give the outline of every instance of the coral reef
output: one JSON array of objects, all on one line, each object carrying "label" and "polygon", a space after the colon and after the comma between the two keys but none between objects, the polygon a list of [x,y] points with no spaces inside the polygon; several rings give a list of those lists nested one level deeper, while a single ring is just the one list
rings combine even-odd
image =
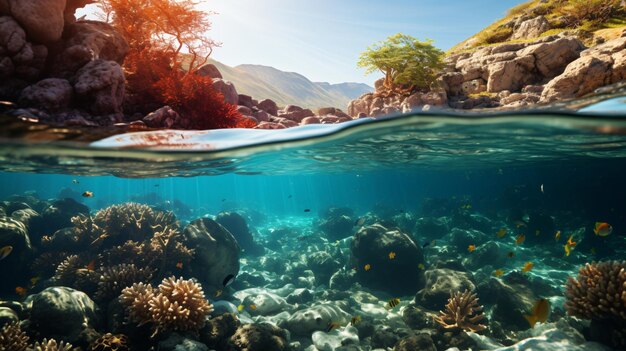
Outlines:
[{"label": "coral reef", "polygon": [[106,267],[102,269],[98,279],[98,289],[95,295],[95,299],[100,300],[109,300],[119,296],[123,288],[130,286],[134,283],[147,282],[152,278],[152,271],[147,268],[138,268],[133,264],[121,264],[110,267]]},{"label": "coral reef", "polygon": [[41,342],[36,342],[33,347],[28,349],[28,351],[70,351],[74,350],[71,344],[63,342],[64,341],[58,342],[53,339],[47,340],[49,339],[45,339]]},{"label": "coral reef", "polygon": [[29,343],[29,338],[24,331],[21,330],[19,323],[11,323],[3,326],[0,330],[0,350],[23,351],[27,350]]},{"label": "coral reef", "polygon": [[445,311],[440,311],[439,315],[433,318],[439,325],[445,329],[460,329],[465,331],[478,332],[487,329],[485,325],[480,323],[485,319],[482,313],[483,307],[479,305],[477,295],[469,290],[462,292],[457,292],[452,294],[449,299]]},{"label": "coral reef", "polygon": [[106,333],[95,341],[90,345],[90,351],[129,351],[127,336],[122,334],[115,335],[110,333]]},{"label": "coral reef", "polygon": [[622,349],[626,346],[626,261],[608,261],[588,264],[580,269],[576,279],[569,277],[565,292],[566,300],[565,307],[569,315],[592,320],[592,323],[604,330],[614,347]]},{"label": "coral reef", "polygon": [[201,285],[191,280],[185,280],[181,278],[170,277],[163,280],[156,290],[149,285],[143,284],[134,284],[130,287],[123,289],[119,300],[127,309],[130,320],[140,325],[151,324],[154,336],[164,331],[189,331],[196,332],[204,326],[206,317],[212,312],[212,305],[206,300]]}]

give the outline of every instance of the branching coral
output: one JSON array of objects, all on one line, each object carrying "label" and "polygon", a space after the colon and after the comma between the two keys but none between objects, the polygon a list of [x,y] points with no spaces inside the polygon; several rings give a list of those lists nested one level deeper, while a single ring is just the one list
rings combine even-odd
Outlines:
[{"label": "branching coral", "polygon": [[136,263],[140,257],[141,249],[139,242],[129,240],[122,244],[123,245],[116,246],[108,250],[104,254],[104,263],[110,266],[117,264],[126,263]]},{"label": "branching coral", "polygon": [[190,331],[196,332],[204,326],[206,318],[212,310],[212,306],[206,299],[200,285],[194,281],[190,280],[177,279],[171,277],[163,280],[156,290],[149,285],[139,284],[123,289],[120,301],[126,306],[130,320],[140,325],[151,324],[153,331],[153,336],[167,330]]},{"label": "branching coral", "polygon": [[188,248],[180,241],[182,236],[178,228],[170,227],[166,227],[161,231],[157,231],[149,241],[145,241],[141,246],[141,256],[152,265],[158,266],[160,273],[163,273],[167,267],[173,268],[179,262],[185,265],[189,263],[193,257],[194,250]]},{"label": "branching coral", "polygon": [[565,293],[566,299],[565,307],[569,315],[602,323],[608,330],[612,336],[612,343],[618,347],[626,347],[626,261],[609,261],[587,264],[580,269],[576,279],[569,277]]},{"label": "branching coral", "polygon": [[77,270],[81,268],[82,264],[80,257],[77,255],[70,255],[65,259],[57,266],[54,278],[61,284],[69,286],[73,286],[78,278]]},{"label": "branching coral", "polygon": [[485,319],[482,313],[483,307],[479,305],[477,295],[469,290],[462,292],[452,293],[447,303],[445,311],[440,311],[439,315],[434,317],[434,320],[445,329],[460,329],[465,331],[478,332],[487,329],[485,325],[480,323]]},{"label": "branching coral", "polygon": [[146,282],[150,280],[152,276],[152,271],[147,268],[138,268],[133,264],[121,264],[110,267],[106,267],[102,269],[98,279],[98,289],[95,295],[96,299],[103,300],[109,300],[120,295],[121,291],[126,287],[130,286],[135,283],[142,282]]},{"label": "branching coral", "polygon": [[110,333],[107,333],[102,336],[93,342],[90,346],[90,351],[128,351],[130,350],[128,346],[127,339],[126,335],[120,334],[115,335]]},{"label": "branching coral", "polygon": [[70,351],[74,350],[71,344],[63,342],[64,341],[58,342],[53,339],[49,340],[45,339],[41,342],[36,342],[33,347],[28,349],[28,351]]},{"label": "branching coral", "polygon": [[33,260],[31,266],[31,270],[38,275],[43,276],[49,276],[54,275],[55,271],[58,266],[63,260],[67,258],[67,253],[61,252],[43,252],[40,256]]},{"label": "branching coral", "polygon": [[15,351],[23,351],[27,350],[29,343],[29,338],[26,333],[22,331],[18,323],[5,324],[0,331],[0,350]]}]

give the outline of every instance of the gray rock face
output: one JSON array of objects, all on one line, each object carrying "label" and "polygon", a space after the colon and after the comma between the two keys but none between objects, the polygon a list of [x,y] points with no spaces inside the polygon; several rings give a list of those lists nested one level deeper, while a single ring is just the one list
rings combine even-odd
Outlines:
[{"label": "gray rock face", "polygon": [[125,79],[123,71],[119,64],[113,61],[96,60],[90,62],[77,72],[74,87],[76,93],[91,112],[97,115],[102,115],[118,113],[122,112],[122,107],[125,90]]},{"label": "gray rock face", "polygon": [[219,78],[213,78],[213,88],[224,96],[224,101],[229,104],[237,105],[239,96],[235,87],[233,83]]},{"label": "gray rock face", "polygon": [[97,307],[93,301],[84,293],[67,287],[50,287],[37,294],[29,296],[27,303],[30,308],[30,321],[33,327],[44,337],[60,339],[75,343],[80,337],[80,335],[85,329],[97,327],[99,322],[98,318]]},{"label": "gray rock face", "polygon": [[[413,294],[424,286],[424,278],[423,271],[415,268],[421,263],[425,263],[421,248],[408,235],[397,230],[390,230],[377,223],[370,226],[362,227],[354,236],[350,250],[351,252],[350,267],[357,267],[357,280],[366,287],[387,292],[393,295],[406,295]],[[394,258],[389,258],[392,252]],[[367,271],[365,265],[369,265]]]},{"label": "gray rock face", "polygon": [[48,0],[44,3],[38,0],[5,0],[0,3],[0,14],[9,15],[15,18],[25,30],[30,40],[43,44],[49,44],[59,40],[63,32],[64,24],[64,12],[66,5],[66,0]]},{"label": "gray rock face", "polygon": [[546,18],[542,16],[537,17],[521,22],[519,26],[515,30],[511,38],[512,40],[521,39],[525,39],[536,38],[542,33],[550,29],[550,25]]},{"label": "gray rock face", "polygon": [[73,96],[73,88],[68,80],[56,78],[49,78],[40,81],[24,89],[21,94],[19,100],[19,104],[26,106],[33,107],[52,112],[63,110],[70,106]]},{"label": "gray rock face", "polygon": [[475,286],[469,273],[451,270],[446,268],[427,270],[425,273],[426,283],[424,288],[417,293],[415,299],[416,304],[432,310],[442,310],[447,302],[448,299],[453,292],[463,291],[467,289],[472,291],[475,290]]},{"label": "gray rock face", "polygon": [[586,50],[581,53],[580,58],[570,63],[565,69],[565,71],[547,84],[542,94],[541,99],[542,102],[550,102],[558,100],[579,97],[589,93],[602,86],[616,83],[626,79],[626,37],[611,40],[599,46]]},{"label": "gray rock face", "polygon": [[237,275],[239,271],[239,256],[240,248],[232,234],[218,223],[208,218],[203,218],[191,222],[184,230],[184,234],[189,246],[195,248],[195,253],[194,258],[191,263],[191,267],[197,274],[197,278],[204,284],[207,291],[221,289],[225,278],[229,275]]}]

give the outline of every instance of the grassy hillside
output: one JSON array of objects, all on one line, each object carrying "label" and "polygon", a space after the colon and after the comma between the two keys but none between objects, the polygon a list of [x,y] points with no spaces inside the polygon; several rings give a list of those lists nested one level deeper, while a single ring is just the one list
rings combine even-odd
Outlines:
[{"label": "grassy hillside", "polygon": [[510,39],[514,32],[513,24],[518,17],[533,18],[539,16],[544,16],[550,24],[550,29],[540,34],[539,37],[558,34],[567,30],[577,36],[588,45],[592,45],[599,36],[607,40],[618,37],[626,27],[626,10],[621,0],[532,0],[519,5],[509,10],[505,17],[495,22],[478,33],[453,47],[448,53],[453,54],[465,51],[471,51],[482,46],[513,42],[528,42],[538,38],[531,38],[514,40]]}]

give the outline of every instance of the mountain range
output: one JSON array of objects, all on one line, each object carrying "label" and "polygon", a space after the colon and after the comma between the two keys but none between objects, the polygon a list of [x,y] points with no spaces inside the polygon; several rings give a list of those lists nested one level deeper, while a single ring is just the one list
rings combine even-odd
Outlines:
[{"label": "mountain range", "polygon": [[375,89],[364,83],[346,83],[332,84],[324,82],[313,82],[301,74],[282,71],[272,67],[260,65],[247,64],[231,67],[217,61],[211,60],[221,73],[224,79],[233,82],[239,94],[249,95],[258,100],[271,99],[279,105],[297,104],[302,107],[314,109],[322,107],[333,107],[346,108],[349,102],[365,93],[371,92]]}]

